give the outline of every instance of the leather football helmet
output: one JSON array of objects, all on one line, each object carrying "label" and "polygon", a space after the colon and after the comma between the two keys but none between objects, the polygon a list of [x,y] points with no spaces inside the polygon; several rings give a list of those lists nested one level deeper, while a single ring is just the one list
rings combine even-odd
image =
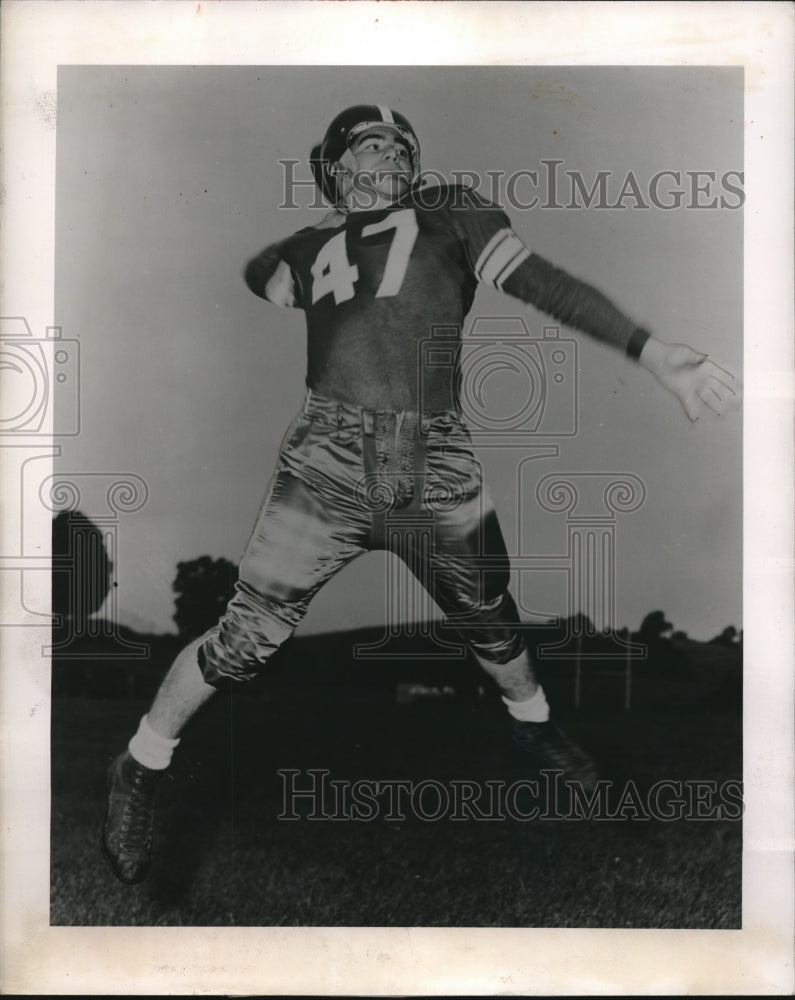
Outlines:
[{"label": "leather football helmet", "polygon": [[418,140],[412,126],[402,114],[380,105],[357,105],[348,108],[336,116],[329,126],[321,143],[314,147],[310,155],[310,162],[315,180],[325,197],[332,203],[337,202],[337,182],[332,167],[359,134],[372,127],[387,127],[397,133],[406,143],[409,149],[412,168],[412,182],[417,179],[420,169],[420,149]]}]

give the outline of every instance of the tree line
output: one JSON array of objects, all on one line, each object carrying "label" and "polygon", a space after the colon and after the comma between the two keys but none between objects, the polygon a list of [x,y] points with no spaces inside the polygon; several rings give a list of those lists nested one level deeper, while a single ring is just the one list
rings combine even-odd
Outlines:
[{"label": "tree line", "polygon": [[[52,611],[61,618],[65,627],[84,624],[89,617],[99,612],[111,588],[113,567],[102,532],[84,513],[77,510],[59,512],[52,522]],[[180,638],[187,641],[201,635],[218,621],[233,593],[238,576],[238,567],[228,559],[203,555],[193,559],[178,562],[172,588],[175,595],[174,621]],[[653,649],[661,643],[688,641],[687,633],[677,631],[661,610],[654,610],[645,616],[638,630],[634,632],[625,627],[617,631],[618,637],[644,643]],[[742,647],[742,633],[730,624],[708,642],[712,644],[737,649]],[[594,632],[590,624],[579,615],[587,634]]]}]

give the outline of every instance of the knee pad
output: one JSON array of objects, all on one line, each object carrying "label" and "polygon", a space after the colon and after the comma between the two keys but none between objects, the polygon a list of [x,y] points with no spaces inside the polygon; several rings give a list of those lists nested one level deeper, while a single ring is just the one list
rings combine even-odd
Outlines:
[{"label": "knee pad", "polygon": [[254,679],[277,649],[291,636],[294,628],[272,616],[258,615],[255,621],[248,617],[241,618],[233,611],[228,611],[215,628],[210,630],[199,647],[197,655],[199,665],[206,683],[216,686],[221,682],[229,680],[246,681]]},{"label": "knee pad", "polygon": [[497,598],[472,608],[465,620],[456,626],[462,640],[479,656],[486,660],[500,664],[508,662],[518,656],[525,648],[524,636],[515,602],[507,591],[503,591]]}]

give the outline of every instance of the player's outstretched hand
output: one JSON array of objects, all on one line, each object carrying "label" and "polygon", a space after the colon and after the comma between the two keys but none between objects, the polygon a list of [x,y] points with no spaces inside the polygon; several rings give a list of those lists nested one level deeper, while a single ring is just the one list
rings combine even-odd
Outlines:
[{"label": "player's outstretched hand", "polygon": [[685,344],[668,344],[651,337],[644,346],[639,359],[641,365],[651,372],[661,384],[678,398],[688,418],[692,421],[697,420],[705,407],[719,415],[740,402],[740,387],[734,375],[709,359],[708,355],[697,352]]}]

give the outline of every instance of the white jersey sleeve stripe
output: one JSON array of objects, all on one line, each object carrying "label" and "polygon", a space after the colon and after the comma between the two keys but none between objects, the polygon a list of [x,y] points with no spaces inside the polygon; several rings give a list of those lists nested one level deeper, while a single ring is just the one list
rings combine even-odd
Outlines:
[{"label": "white jersey sleeve stripe", "polygon": [[478,280],[482,280],[482,268],[496,248],[511,235],[511,230],[505,227],[494,234],[483,249],[476,262],[474,269],[475,275]]},{"label": "white jersey sleeve stripe", "polygon": [[523,246],[517,237],[508,237],[495,249],[483,266],[481,280],[485,283],[496,286],[496,280],[501,273],[522,250]]},{"label": "white jersey sleeve stripe", "polygon": [[294,284],[290,266],[284,261],[280,261],[274,273],[265,286],[265,297],[274,304],[285,307],[292,307],[296,306],[294,291]]},{"label": "white jersey sleeve stripe", "polygon": [[524,247],[508,264],[498,275],[495,282],[496,287],[501,291],[504,283],[507,279],[516,269],[523,262],[530,257],[531,252],[528,248]]},{"label": "white jersey sleeve stripe", "polygon": [[481,266],[480,281],[496,286],[497,279],[502,273],[525,248],[523,242],[509,229],[504,239],[495,247]]}]

